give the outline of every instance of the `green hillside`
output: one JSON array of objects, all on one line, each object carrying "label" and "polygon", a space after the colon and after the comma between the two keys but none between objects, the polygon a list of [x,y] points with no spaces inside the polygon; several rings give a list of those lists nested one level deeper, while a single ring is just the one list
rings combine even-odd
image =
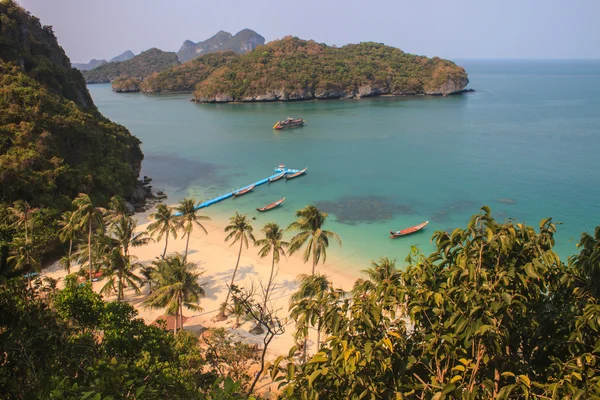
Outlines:
[{"label": "green hillside", "polygon": [[251,52],[233,60],[213,73],[198,85],[194,94],[196,101],[204,102],[299,100],[339,98],[356,98],[381,95],[436,94],[446,95],[463,90],[468,83],[467,72],[453,62],[435,57],[431,58],[405,53],[399,49],[372,42],[348,45],[338,48],[290,37],[258,47]]},{"label": "green hillside", "polygon": [[88,71],[81,71],[87,83],[104,83],[111,82],[120,76],[127,76],[141,79],[155,72],[161,71],[170,67],[180,64],[175,52],[165,52],[156,48],[152,48],[126,61],[121,62],[107,63]]}]

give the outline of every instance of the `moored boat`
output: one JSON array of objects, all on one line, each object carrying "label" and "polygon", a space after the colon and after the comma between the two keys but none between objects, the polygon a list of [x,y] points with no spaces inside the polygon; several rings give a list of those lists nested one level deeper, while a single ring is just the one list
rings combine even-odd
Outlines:
[{"label": "moored boat", "polygon": [[253,185],[244,189],[239,190],[233,193],[233,196],[238,196],[243,195],[253,190],[255,186],[256,185]]},{"label": "moored boat", "polygon": [[306,172],[307,168],[304,168],[304,169],[295,173],[286,175],[286,179],[292,179],[299,176],[303,175]]},{"label": "moored boat", "polygon": [[278,130],[282,129],[293,128],[302,127],[306,121],[301,118],[294,118],[288,117],[287,119],[280,121],[277,122],[272,128]]},{"label": "moored boat", "polygon": [[408,235],[419,231],[423,229],[429,222],[430,221],[426,221],[422,223],[412,227],[397,231],[390,231],[390,237],[392,238],[396,238],[402,236]]},{"label": "moored boat", "polygon": [[281,199],[263,207],[255,209],[258,211],[261,212],[268,211],[279,206],[280,205],[285,201],[285,197]]},{"label": "moored boat", "polygon": [[286,175],[286,172],[284,171],[279,174],[273,177],[268,179],[269,182],[274,182],[282,178]]}]

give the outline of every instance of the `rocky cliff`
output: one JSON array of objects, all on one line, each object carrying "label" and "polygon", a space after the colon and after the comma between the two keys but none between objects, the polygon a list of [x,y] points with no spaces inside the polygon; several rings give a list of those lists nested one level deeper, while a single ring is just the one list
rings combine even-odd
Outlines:
[{"label": "rocky cliff", "polygon": [[129,196],[135,188],[143,157],[138,139],[130,134],[127,129],[108,120],[99,113],[90,96],[80,71],[73,68],[49,26],[42,26],[38,20],[11,0],[3,0],[0,4],[0,203],[23,199],[36,206],[51,206],[60,210],[70,206],[71,199],[79,192],[86,192],[99,199],[107,199],[113,195]]},{"label": "rocky cliff", "polygon": [[230,102],[285,101],[320,99],[359,98],[386,95],[417,95],[421,94],[446,95],[462,91],[469,82],[466,71],[452,62],[435,57],[431,58],[405,53],[399,49],[372,42],[349,45],[337,48],[292,37],[287,37],[257,48],[219,68],[197,85],[194,96],[196,102]]},{"label": "rocky cliff", "polygon": [[121,62],[126,61],[135,57],[135,55],[131,50],[127,50],[121,54],[112,58],[110,61],[111,62]]},{"label": "rocky cliff", "polygon": [[82,71],[90,70],[99,66],[107,63],[107,61],[103,59],[99,60],[97,59],[93,59],[86,63],[74,63],[73,62],[72,67]]},{"label": "rocky cliff", "polygon": [[177,53],[179,60],[183,63],[205,54],[220,51],[232,51],[239,54],[242,54],[252,50],[258,46],[265,43],[265,38],[254,31],[249,29],[245,29],[234,35],[228,32],[220,31],[209,39],[196,43],[189,40],[185,41],[180,49]]}]

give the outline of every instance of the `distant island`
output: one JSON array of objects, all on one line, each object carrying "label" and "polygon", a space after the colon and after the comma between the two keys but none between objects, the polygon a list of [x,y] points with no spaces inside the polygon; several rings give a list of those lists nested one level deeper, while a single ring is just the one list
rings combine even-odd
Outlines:
[{"label": "distant island", "polygon": [[85,71],[90,70],[110,62],[120,62],[125,61],[134,57],[135,56],[133,52],[128,50],[123,53],[117,56],[113,57],[109,62],[104,59],[93,59],[89,61],[91,62],[85,63],[71,63],[72,67],[80,70],[81,71]]},{"label": "distant island", "polygon": [[194,101],[204,103],[249,102],[266,101],[284,101],[322,99],[359,98],[386,95],[447,95],[463,91],[469,82],[466,71],[452,62],[436,57],[430,58],[406,53],[397,48],[371,42],[351,44],[338,48],[293,37],[287,37],[281,40],[273,41],[231,61],[215,71],[207,78],[199,82],[194,93]]},{"label": "distant island", "polygon": [[81,71],[87,83],[107,83],[112,81],[121,76],[126,76],[141,79],[151,74],[168,68],[180,64],[175,52],[165,52],[156,48],[152,48],[128,60],[121,62],[117,62],[104,64],[92,70],[86,71]]},{"label": "distant island", "polygon": [[254,31],[250,29],[244,29],[234,35],[228,32],[220,31],[209,39],[196,43],[186,40],[180,49],[177,53],[180,62],[184,63],[205,54],[218,51],[225,51],[229,50],[239,54],[244,54],[265,43],[265,38]]}]

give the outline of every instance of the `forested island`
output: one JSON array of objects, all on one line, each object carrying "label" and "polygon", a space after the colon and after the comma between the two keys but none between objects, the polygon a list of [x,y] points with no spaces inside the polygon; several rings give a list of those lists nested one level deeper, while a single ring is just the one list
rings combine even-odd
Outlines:
[{"label": "forested island", "polygon": [[412,95],[419,94],[446,95],[462,91],[469,82],[465,70],[450,61],[437,58],[430,58],[405,53],[399,49],[372,42],[348,45],[338,48],[287,36],[283,40],[274,41],[234,60],[212,73],[209,77],[198,84],[194,93],[194,99],[198,102],[239,102],[355,98],[385,95]]},{"label": "forested island", "polygon": [[[142,159],[139,140],[97,112],[80,72],[72,67],[51,29],[10,0],[0,0],[0,295],[0,393],[3,398],[88,400],[149,399],[239,400],[264,398],[297,399],[600,399],[600,228],[580,234],[575,254],[563,260],[554,251],[557,224],[547,217],[534,226],[503,217],[496,221],[490,208],[484,206],[460,227],[431,234],[432,252],[426,255],[414,247],[402,262],[384,256],[365,266],[361,277],[344,290],[322,273],[329,248],[345,240],[330,230],[328,215],[312,204],[295,211],[287,228],[268,221],[260,230],[254,218],[235,212],[223,230],[224,243],[213,248],[235,246],[230,265],[217,265],[227,296],[217,310],[201,310],[210,288],[201,276],[207,270],[190,260],[195,255],[193,231],[204,231],[208,219],[193,198],[183,198],[175,207],[159,204],[145,229],[139,229],[122,200],[134,191]],[[307,274],[299,275],[287,305],[288,313],[272,306],[272,279],[280,261],[297,254]],[[230,327],[206,330],[200,337],[184,326],[184,312],[216,313],[215,320],[238,328],[242,319],[250,323],[255,345],[233,339]],[[253,249],[269,263],[270,275],[261,275],[259,294],[238,285],[249,268],[236,276],[243,250],[245,256]],[[451,63],[423,58],[420,62],[432,64],[432,80],[421,84],[424,90],[433,90],[458,73]],[[293,333],[294,344],[281,355],[266,359],[271,341],[287,329]],[[246,56],[215,55],[212,75],[242,61]],[[60,259],[61,280],[41,275],[44,261]],[[153,239],[159,250],[143,263],[137,261],[132,249],[152,245]],[[138,316],[142,306],[166,313],[150,325]],[[367,43],[344,50],[372,60],[371,49],[382,45]],[[271,54],[292,63],[285,66],[299,86],[303,73],[282,52]],[[238,79],[246,60],[230,74],[222,74],[226,86]],[[254,56],[270,67],[268,50]],[[127,291],[136,295],[135,302],[126,297]],[[286,43],[302,43],[296,39],[285,39]],[[299,61],[313,57],[309,51]],[[360,77],[366,68],[359,62]]]},{"label": "forested island", "polygon": [[81,71],[87,83],[106,83],[114,81],[118,77],[124,76],[138,79],[142,79],[151,74],[180,64],[176,53],[163,51],[156,48],[152,48],[141,53],[133,58],[120,62],[111,62],[107,63],[88,71]]},{"label": "forested island", "polygon": [[319,99],[357,98],[387,95],[446,95],[463,91],[469,81],[464,69],[449,61],[435,57],[431,58],[404,53],[399,49],[376,43],[363,43],[336,48],[292,37],[287,37],[259,47],[248,53],[240,55],[233,52],[218,52],[201,56],[191,61],[155,73],[136,83],[128,79],[112,83],[115,91],[136,91],[136,87],[144,93],[183,91],[194,91],[194,100],[198,102],[234,102],[285,101]]}]

